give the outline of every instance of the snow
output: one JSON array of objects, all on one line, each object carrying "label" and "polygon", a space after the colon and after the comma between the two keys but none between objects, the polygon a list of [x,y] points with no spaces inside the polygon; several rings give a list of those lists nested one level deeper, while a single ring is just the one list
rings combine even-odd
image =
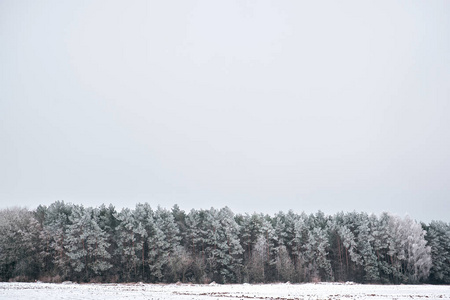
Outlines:
[{"label": "snow", "polygon": [[56,284],[38,283],[0,283],[0,299],[11,300],[19,299],[42,300],[56,299],[62,300],[83,299],[87,300],[134,299],[138,300],[161,299],[177,299],[181,300],[194,299],[279,299],[383,299],[450,299],[450,286],[428,285],[371,285],[326,283],[318,284],[294,284],[288,283],[255,285],[251,284],[219,285],[220,284],[206,285],[178,284],[145,284],[141,283],[129,284],[78,284],[74,283]]}]

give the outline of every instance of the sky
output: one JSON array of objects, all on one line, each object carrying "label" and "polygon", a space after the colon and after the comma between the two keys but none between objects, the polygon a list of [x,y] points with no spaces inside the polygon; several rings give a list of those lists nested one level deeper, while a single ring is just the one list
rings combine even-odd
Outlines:
[{"label": "sky", "polygon": [[314,213],[320,210],[328,214],[355,210],[378,214],[385,211],[427,222],[435,219],[450,222],[450,1],[254,1],[244,0],[116,1],[2,0],[0,5],[0,208],[23,206],[32,209],[58,200],[90,206],[112,203],[118,209],[146,202],[168,208],[177,203],[184,210],[229,207],[236,213],[257,212],[272,214],[283,211]]}]

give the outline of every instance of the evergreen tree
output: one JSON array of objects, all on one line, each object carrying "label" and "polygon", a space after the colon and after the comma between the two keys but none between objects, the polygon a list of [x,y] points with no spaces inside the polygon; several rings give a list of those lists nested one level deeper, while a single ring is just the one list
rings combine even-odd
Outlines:
[{"label": "evergreen tree", "polygon": [[179,235],[181,238],[180,242],[184,247],[186,244],[186,238],[187,232],[186,219],[186,215],[185,211],[181,210],[179,206],[176,204],[172,207],[171,211],[176,224],[179,230]]},{"label": "evergreen tree", "polygon": [[58,201],[48,206],[39,206],[34,212],[19,208],[0,210],[0,280],[40,280],[58,282],[63,280],[115,282],[119,281],[190,282],[208,283],[213,280],[225,283],[235,282],[312,281],[327,280],[393,283],[414,283],[428,281],[434,283],[450,283],[450,227],[447,223],[434,221],[429,224],[420,224],[408,217],[402,218],[386,213],[377,216],[354,212],[327,216],[321,212],[312,215],[279,212],[273,217],[256,213],[235,216],[229,208],[202,210],[191,210],[187,215],[176,204],[170,211],[159,207],[154,212],[148,203],[136,205],[135,210],[125,209],[117,213],[113,205],[87,208]]},{"label": "evergreen tree", "polygon": [[430,279],[432,282],[439,283],[450,284],[450,224],[440,221],[432,221],[428,227],[426,225],[427,233],[426,238],[428,243],[431,247],[432,265],[430,272]]},{"label": "evergreen tree", "polygon": [[363,268],[363,278],[365,282],[378,282],[380,279],[377,258],[375,254],[374,249],[372,245],[374,241],[371,231],[371,226],[369,218],[367,214],[362,213],[358,216],[360,216],[359,222],[357,230],[358,235],[357,238],[357,247],[359,254],[361,258],[361,264]]},{"label": "evergreen tree", "polygon": [[207,274],[207,259],[206,261],[207,253],[207,236],[210,229],[207,224],[207,219],[206,217],[210,212],[202,210],[199,211],[192,209],[186,217],[186,244],[191,254],[193,260],[192,265],[192,269],[191,280],[201,283],[207,283],[210,277]]},{"label": "evergreen tree", "polygon": [[150,280],[149,254],[151,247],[149,243],[149,239],[154,233],[154,213],[151,207],[148,203],[142,204],[138,203],[133,211],[134,218],[137,223],[137,227],[135,230],[136,245],[140,245],[138,249],[136,249],[138,258],[140,256],[140,262],[137,269],[141,270],[142,269],[140,277],[142,280],[146,281]]},{"label": "evergreen tree", "polygon": [[72,268],[82,280],[89,281],[95,276],[101,276],[103,272],[112,267],[109,259],[111,256],[106,249],[111,245],[107,242],[108,238],[106,232],[101,229],[97,223],[97,211],[91,208],[85,209],[79,206],[74,206],[72,214],[69,218],[72,224],[68,226],[67,240],[65,246]]},{"label": "evergreen tree", "polygon": [[381,282],[384,283],[392,282],[394,277],[393,278],[394,269],[392,265],[393,259],[391,255],[392,253],[389,248],[390,239],[390,230],[389,226],[391,216],[387,213],[382,213],[377,222],[373,222],[374,226],[372,235],[374,236],[374,250],[376,254],[377,258],[380,275]]},{"label": "evergreen tree", "polygon": [[328,252],[329,244],[326,231],[320,228],[321,227],[316,227],[308,232],[308,241],[305,248],[305,256],[307,276],[306,280],[314,281],[319,280],[334,281],[333,273],[330,262],[327,256]]},{"label": "evergreen tree", "polygon": [[264,238],[265,244],[264,248],[266,251],[264,269],[265,267],[265,275],[266,281],[275,281],[277,277],[276,268],[276,257],[277,249],[276,244],[279,239],[277,238],[274,227],[273,227],[271,218],[267,214],[266,216],[262,216],[261,221],[261,234]]},{"label": "evergreen tree", "polygon": [[239,235],[241,244],[244,251],[244,258],[247,262],[251,257],[254,247],[256,243],[261,230],[261,216],[255,213],[251,215],[248,214],[237,216],[237,222],[240,228],[240,231]]},{"label": "evergreen tree", "polygon": [[44,214],[42,219],[43,223],[43,227],[41,233],[41,238],[45,243],[45,247],[43,253],[44,258],[48,265],[48,275],[52,276],[56,281],[68,279],[71,271],[70,260],[68,256],[65,247],[67,236],[67,227],[71,224],[69,218],[72,213],[73,205],[71,204],[67,204],[63,201],[56,201],[43,211]]},{"label": "evergreen tree", "polygon": [[123,271],[123,280],[130,281],[138,278],[138,275],[142,269],[142,252],[143,254],[144,241],[147,237],[147,233],[144,229],[141,223],[136,220],[134,215],[129,208],[124,208],[116,217],[120,222],[117,228],[118,233],[116,254],[119,258],[120,265]]},{"label": "evergreen tree", "polygon": [[251,215],[248,214],[235,216],[235,218],[240,228],[239,239],[240,237],[240,243],[244,251],[243,254],[243,281],[245,282],[254,281],[253,274],[255,268],[255,264],[258,259],[253,257],[254,253],[258,253],[254,251],[261,232],[261,224],[263,216],[255,213]]},{"label": "evergreen tree", "polygon": [[175,222],[175,220],[171,212],[165,209],[158,207],[154,214],[153,226],[154,224],[153,234],[149,235],[148,242],[149,240],[149,260],[150,274],[159,281],[164,280],[165,270],[170,264],[170,258],[179,247],[181,238],[179,235],[179,230]]},{"label": "evergreen tree", "polygon": [[220,210],[217,216],[220,226],[218,231],[217,250],[219,250],[217,258],[217,263],[219,264],[220,274],[224,283],[229,282],[240,282],[241,280],[242,257],[243,249],[240,243],[239,238],[240,227],[235,221],[233,212],[227,207]]},{"label": "evergreen tree", "polygon": [[300,282],[304,281],[307,275],[305,272],[307,269],[307,262],[305,256],[309,235],[308,220],[308,216],[304,213],[303,213],[295,219],[294,224],[294,236],[292,242],[292,250],[293,260],[295,267],[295,275],[294,282]]},{"label": "evergreen tree", "polygon": [[356,244],[354,236],[348,225],[348,215],[344,215],[344,213],[339,213],[334,216],[330,225],[330,257],[336,280],[341,281],[354,281],[351,270],[354,263],[353,261],[358,259],[355,249],[356,249]]},{"label": "evergreen tree", "polygon": [[285,246],[288,244],[288,236],[286,228],[287,227],[286,222],[286,216],[284,212],[280,211],[275,216],[273,220],[274,220],[274,225],[273,227],[275,232],[276,240],[276,247]]}]

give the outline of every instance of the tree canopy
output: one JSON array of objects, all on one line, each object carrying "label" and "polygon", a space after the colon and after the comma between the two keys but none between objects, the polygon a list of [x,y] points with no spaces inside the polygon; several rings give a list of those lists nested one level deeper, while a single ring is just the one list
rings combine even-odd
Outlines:
[{"label": "tree canopy", "polygon": [[213,281],[225,283],[292,281],[290,282],[351,281],[366,283],[450,283],[450,225],[441,221],[434,221],[429,224],[421,224],[408,217],[401,217],[386,213],[377,216],[361,212],[339,213],[330,216],[320,212],[308,215],[304,213],[280,212],[272,216],[260,214],[235,214],[228,208],[191,210],[188,214],[176,205],[170,210],[161,207],[153,208],[147,203],[138,205],[133,209],[127,208],[117,211],[112,205],[93,208],[58,201],[48,206],[40,206],[34,210],[14,208],[0,210],[0,280],[60,282],[66,280],[85,282],[182,282],[205,283]]}]

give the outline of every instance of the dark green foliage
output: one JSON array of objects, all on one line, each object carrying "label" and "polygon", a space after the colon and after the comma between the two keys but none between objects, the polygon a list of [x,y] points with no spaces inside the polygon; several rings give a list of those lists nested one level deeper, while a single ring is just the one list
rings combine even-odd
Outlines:
[{"label": "dark green foliage", "polygon": [[408,217],[402,218],[385,213],[378,216],[361,213],[338,213],[333,216],[328,216],[321,212],[312,215],[280,212],[272,216],[257,214],[234,215],[230,208],[183,211],[176,205],[170,210],[158,207],[155,211],[146,203],[137,205],[134,210],[126,208],[118,213],[112,205],[89,208],[57,201],[49,206],[40,206],[34,211],[17,208],[0,210],[0,281],[39,280],[54,282],[66,280],[89,282],[128,282],[133,281],[156,282],[184,282],[207,283],[213,281],[225,283],[289,281],[293,282],[324,281],[352,281],[368,283],[409,283],[426,282],[450,284],[450,227],[447,223],[435,221],[428,225],[418,223]]}]

